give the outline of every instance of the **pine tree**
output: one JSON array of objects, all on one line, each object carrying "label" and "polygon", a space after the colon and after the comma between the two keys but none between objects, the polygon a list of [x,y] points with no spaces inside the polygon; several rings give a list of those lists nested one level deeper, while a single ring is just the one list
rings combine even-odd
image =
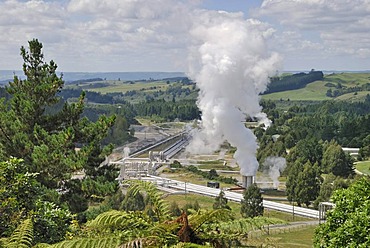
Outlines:
[{"label": "pine tree", "polygon": [[[25,79],[16,76],[6,89],[10,96],[9,100],[2,99],[3,104],[0,105],[0,159],[4,161],[12,157],[22,158],[28,167],[28,172],[37,173],[37,180],[45,187],[51,189],[61,189],[68,190],[66,182],[70,180],[73,173],[82,169],[86,173],[85,177],[97,181],[104,189],[106,181],[98,176],[112,175],[111,169],[100,165],[105,158],[112,150],[112,146],[102,147],[100,142],[106,135],[109,128],[113,125],[115,117],[101,116],[97,122],[90,122],[85,118],[81,118],[84,108],[84,94],[82,94],[77,102],[72,104],[66,103],[61,107],[60,100],[57,95],[64,85],[62,77],[57,75],[57,66],[52,60],[48,63],[44,62],[44,56],[42,52],[42,45],[36,38],[28,42],[29,49],[21,47],[21,55],[24,61],[23,68]],[[90,192],[84,191],[81,196],[89,198]],[[110,180],[115,177],[111,176]]]},{"label": "pine tree", "polygon": [[228,205],[226,204],[228,204],[228,200],[225,196],[225,194],[223,190],[221,190],[219,194],[220,195],[215,198],[215,201],[213,205],[213,209],[227,209],[231,210],[230,206]]},{"label": "pine tree", "polygon": [[263,215],[263,209],[264,211],[263,203],[263,199],[260,190],[256,184],[253,184],[247,188],[243,193],[243,198],[241,202],[241,215],[244,217],[254,217]]}]

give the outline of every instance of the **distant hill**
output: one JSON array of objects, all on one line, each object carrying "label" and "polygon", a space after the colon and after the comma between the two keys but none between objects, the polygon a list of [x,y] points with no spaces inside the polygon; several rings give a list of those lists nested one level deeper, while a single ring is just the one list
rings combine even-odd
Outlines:
[{"label": "distant hill", "polygon": [[262,95],[263,99],[277,100],[310,101],[334,100],[357,101],[363,101],[368,93],[370,95],[370,72],[366,73],[342,73],[338,73],[324,74],[324,79],[314,81],[299,89],[288,90]]},{"label": "distant hill", "polygon": [[272,77],[271,79],[271,83],[269,84],[267,89],[265,93],[266,94],[277,92],[280,92],[288,90],[292,90],[296,89],[303,88],[308,84],[318,80],[322,80],[324,76],[323,72],[319,71],[311,71],[308,73],[303,73],[303,72],[290,75],[276,77]]},{"label": "distant hill", "polygon": [[[182,78],[186,77],[185,73],[181,72],[58,72],[58,74],[63,73],[63,78],[67,83],[72,81],[92,79],[93,78],[101,78],[107,80],[125,80],[123,81],[132,80],[153,80],[173,78]],[[14,74],[22,78],[24,78],[23,72],[18,70],[19,71],[5,70],[0,70],[0,84],[5,84],[12,80]]]}]

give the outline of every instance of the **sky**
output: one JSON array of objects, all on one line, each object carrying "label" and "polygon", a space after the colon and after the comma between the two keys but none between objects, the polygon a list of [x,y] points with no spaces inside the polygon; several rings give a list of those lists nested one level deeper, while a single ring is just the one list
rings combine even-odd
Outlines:
[{"label": "sky", "polygon": [[176,71],[187,72],[189,51],[194,44],[189,31],[198,25],[195,20],[200,13],[221,11],[232,12],[239,16],[261,23],[266,34],[267,49],[280,54],[283,60],[282,71],[333,70],[349,70],[353,71],[370,70],[370,0],[119,0],[34,0],[30,1],[20,0],[0,0],[0,70],[22,70],[22,61],[20,55],[20,46],[27,46],[27,41],[36,38],[43,43],[46,61],[53,59],[58,65],[60,70],[66,72],[113,72],[136,71]]}]

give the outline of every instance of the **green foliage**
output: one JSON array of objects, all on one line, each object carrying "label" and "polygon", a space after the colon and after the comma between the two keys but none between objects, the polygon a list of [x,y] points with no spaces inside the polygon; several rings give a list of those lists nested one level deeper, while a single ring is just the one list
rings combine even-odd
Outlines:
[{"label": "green foliage", "polygon": [[34,224],[34,231],[35,235],[34,240],[37,243],[55,243],[63,240],[68,230],[70,225],[73,218],[72,214],[67,210],[57,207],[54,203],[43,201],[38,201],[36,204],[36,209],[33,214]]},{"label": "green foliage", "polygon": [[179,161],[175,160],[174,159],[173,163],[170,164],[170,168],[183,168],[183,167]]},{"label": "green foliage", "polygon": [[161,198],[162,194],[158,191],[154,184],[150,182],[141,181],[137,180],[133,180],[131,181],[127,181],[127,182],[130,186],[130,191],[132,191],[132,195],[134,196],[141,191],[146,192],[148,198],[147,199],[147,207],[149,207],[153,213],[155,218],[160,222],[169,217],[168,207],[164,200]]},{"label": "green foliage", "polygon": [[264,211],[263,203],[263,199],[260,190],[256,184],[253,184],[243,191],[243,198],[241,202],[241,215],[244,217],[254,217],[263,215],[263,209]]},{"label": "green foliage", "polygon": [[[42,43],[35,39],[28,42],[29,50],[21,47],[21,54],[24,60],[23,69],[26,79],[22,80],[16,76],[6,89],[11,97],[0,106],[0,144],[1,150],[0,159],[6,160],[13,156],[24,159],[28,167],[27,173],[38,173],[36,179],[45,187],[49,189],[59,189],[63,183],[71,179],[72,174],[78,170],[85,169],[86,177],[94,180],[101,173],[100,164],[111,151],[112,147],[102,148],[101,143],[108,130],[114,124],[115,116],[109,117],[102,116],[94,123],[89,121],[85,118],[81,118],[84,108],[85,93],[81,95],[76,103],[60,105],[60,100],[57,94],[64,85],[62,78],[56,74],[57,66],[52,60],[48,63],[44,62],[44,57],[42,53]],[[76,152],[77,145],[80,150]],[[70,192],[70,189],[62,189]]]},{"label": "green foliage", "polygon": [[64,241],[53,245],[47,246],[47,248],[72,248],[76,247],[101,248],[111,248],[118,247],[120,243],[121,243],[119,238],[117,237],[108,237],[106,238],[84,238]]},{"label": "green foliage", "polygon": [[19,225],[18,226],[13,233],[8,239],[5,245],[6,245],[7,248],[28,248],[32,247],[33,239],[33,224],[31,219],[26,219]]},{"label": "green foliage", "polygon": [[271,78],[271,82],[265,94],[276,92],[289,90],[301,88],[305,87],[307,84],[318,80],[322,80],[324,75],[321,71],[312,71],[308,73],[299,73],[288,76],[282,77],[283,78],[275,77]]},{"label": "green foliage", "polygon": [[151,224],[149,218],[141,212],[129,212],[123,211],[111,210],[98,215],[95,219],[88,223],[88,227],[99,229],[122,230],[129,229],[133,230],[134,229],[144,229],[149,228]]},{"label": "green foliage", "polygon": [[227,177],[219,176],[216,171],[217,170],[212,169],[208,172],[203,171],[198,169],[196,166],[191,165],[186,167],[185,166],[185,170],[194,173],[203,177],[210,180],[215,180],[226,183],[231,184],[235,184],[237,183],[237,179],[231,177]]},{"label": "green foliage", "polygon": [[300,205],[304,202],[307,206],[318,197],[320,190],[321,180],[320,171],[318,167],[317,163],[313,165],[308,161],[303,165],[300,161],[296,161],[291,167],[288,173],[287,181],[286,186],[287,197],[289,201],[297,202],[298,206],[302,206]]},{"label": "green foliage", "polygon": [[314,242],[315,247],[369,247],[370,245],[369,233],[370,227],[370,180],[364,177],[353,184],[347,189],[337,190],[332,197],[335,204],[336,205],[334,209],[327,213],[326,222],[320,225],[316,230]]},{"label": "green foliage", "polygon": [[149,116],[155,119],[159,118],[163,120],[168,120],[172,121],[176,119],[183,120],[190,120],[199,119],[200,114],[198,109],[195,103],[195,100],[182,100],[177,102],[169,101],[167,102],[163,100],[158,100],[154,101],[152,100],[148,100],[135,105],[135,109],[137,113],[137,115],[142,116]]},{"label": "green foliage", "polygon": [[176,217],[180,216],[181,215],[181,211],[178,205],[175,201],[173,201],[170,206],[169,209],[171,216]]},{"label": "green foliage", "polygon": [[128,191],[120,207],[120,209],[127,211],[142,211],[144,210],[146,206],[145,202],[144,197],[140,192],[134,192],[130,190],[131,191]]},{"label": "green foliage", "polygon": [[225,195],[224,191],[221,190],[219,194],[220,195],[215,198],[215,201],[213,205],[213,209],[224,209],[222,208],[226,209],[231,210],[230,206],[228,204],[227,206],[228,200],[225,196]]},{"label": "green foliage", "polygon": [[296,199],[295,199],[298,204],[305,203],[307,207],[311,204],[311,201],[315,200],[319,194],[320,187],[321,181],[319,169],[317,164],[313,165],[309,162],[308,162],[304,165],[303,170],[298,175],[297,183],[295,187]]},{"label": "green foliage", "polygon": [[349,183],[348,179],[344,179],[340,177],[336,177],[332,174],[328,174],[325,178],[324,182],[321,184],[319,194],[317,198],[314,203],[315,208],[317,208],[320,202],[323,202],[330,201],[332,194],[335,190],[346,188],[348,188],[349,184]]},{"label": "green foliage", "polygon": [[332,173],[336,176],[348,177],[349,176],[354,174],[353,163],[353,161],[349,154],[346,154],[341,147],[335,142],[330,142],[326,147],[323,154],[322,165],[323,171],[326,173]]},{"label": "green foliage", "polygon": [[35,208],[35,201],[41,196],[37,195],[43,191],[36,179],[35,180],[36,174],[27,172],[27,167],[21,159],[12,158],[5,162],[0,162],[0,236],[9,235],[23,218],[25,218],[28,212]]}]

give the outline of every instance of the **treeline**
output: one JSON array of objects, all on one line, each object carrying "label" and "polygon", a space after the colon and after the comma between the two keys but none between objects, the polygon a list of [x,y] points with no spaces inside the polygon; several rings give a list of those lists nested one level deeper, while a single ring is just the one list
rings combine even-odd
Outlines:
[{"label": "treeline", "polygon": [[160,117],[161,119],[166,120],[172,121],[176,119],[183,120],[190,120],[197,119],[201,116],[199,110],[196,105],[194,100],[169,101],[168,102],[162,99],[163,100],[155,100],[142,102],[133,106],[136,111],[136,114],[139,116]]},{"label": "treeline", "polygon": [[326,96],[331,97],[336,97],[349,93],[353,93],[357,94],[357,92],[364,91],[370,91],[370,83],[368,83],[361,85],[353,87],[346,87],[339,83],[335,84],[331,83],[328,83],[324,85],[328,87],[332,87],[327,90],[326,95]]},{"label": "treeline", "polygon": [[91,79],[86,79],[76,80],[68,82],[65,83],[67,84],[78,84],[85,83],[94,82],[103,81],[103,79],[101,78],[89,78]]},{"label": "treeline", "polygon": [[[90,102],[105,104],[126,103],[123,99],[123,95],[122,93],[102,94],[97,92],[89,91],[85,91],[87,101]],[[62,89],[57,95],[62,97],[66,100],[70,98],[77,98],[82,94],[83,90],[79,89]]]},{"label": "treeline", "polygon": [[308,84],[318,80],[322,80],[324,76],[324,74],[320,71],[313,71],[313,70],[308,73],[299,73],[288,76],[280,77],[273,77],[271,78],[271,82],[268,87],[268,89],[263,93],[266,94],[272,93],[274,92],[278,92],[303,88]]},{"label": "treeline", "polygon": [[[370,159],[370,96],[368,95],[364,102],[352,103],[346,102],[328,101],[307,105],[294,105],[287,110],[280,109],[276,106],[277,102],[267,101],[263,102],[264,109],[273,123],[267,130],[259,126],[254,130],[259,142],[259,147],[257,155],[261,171],[268,170],[269,164],[264,162],[270,157],[284,157],[287,162],[287,166],[283,173],[287,178],[286,185],[288,200],[293,201],[300,205],[304,204],[308,206],[313,204],[316,208],[319,202],[328,201],[334,190],[347,187],[352,181],[354,176],[354,158],[347,153],[343,151],[342,147],[351,147],[360,148],[357,160]],[[328,175],[325,179],[321,176],[323,173]]]}]

